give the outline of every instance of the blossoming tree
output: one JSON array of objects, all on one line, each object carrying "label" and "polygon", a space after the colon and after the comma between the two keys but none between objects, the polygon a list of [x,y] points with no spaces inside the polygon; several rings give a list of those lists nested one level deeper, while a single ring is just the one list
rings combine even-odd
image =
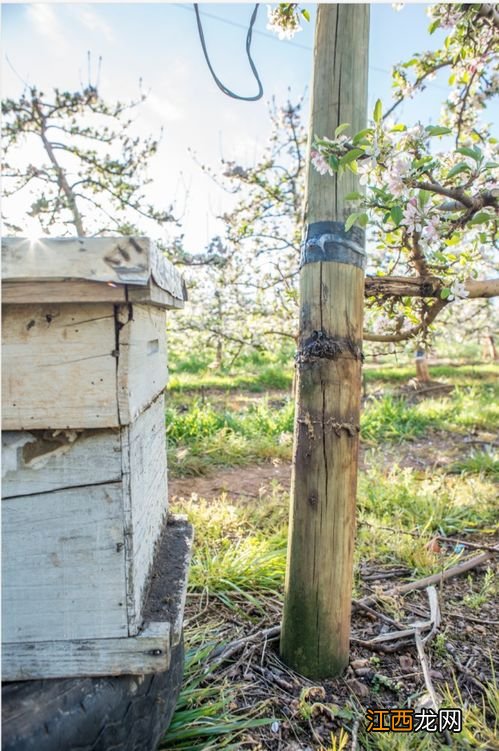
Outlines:
[{"label": "blossoming tree", "polygon": [[[456,123],[409,127],[389,121],[379,100],[366,128],[368,12],[365,7],[321,4],[318,8],[315,40],[309,152],[313,169],[308,169],[304,220],[304,237],[300,268],[300,319],[297,360],[298,371],[288,556],[280,651],[285,662],[309,677],[326,677],[340,673],[348,663],[360,403],[360,373],[365,256],[364,227],[371,233],[371,241],[388,259],[391,267],[381,280],[371,278],[369,294],[377,299],[393,298],[388,311],[393,314],[398,303],[405,309],[397,332],[379,335],[382,341],[400,341],[424,334],[439,312],[453,299],[475,294],[477,281],[471,278],[482,260],[483,247],[493,243],[499,197],[493,183],[495,142],[475,117],[465,114],[471,96],[485,101],[495,86],[483,73],[492,50],[495,20],[494,11],[483,13],[481,8],[463,6],[444,45],[450,59],[427,58],[412,87],[415,91],[439,67],[452,66],[459,92],[446,107],[446,115]],[[438,153],[431,141],[453,136],[452,148],[446,153]],[[447,22],[448,9],[437,8],[432,30]],[[481,295],[494,294],[498,281],[481,285]],[[405,67],[419,67],[423,58],[415,57]],[[396,84],[408,88],[409,83],[400,72]],[[293,13],[296,27],[297,7],[286,5],[287,13]],[[394,271],[404,266],[404,277],[394,277]],[[461,243],[467,243],[460,254],[455,251]]]},{"label": "blossoming tree", "polygon": [[[346,222],[347,229],[357,225],[369,228],[371,243],[371,262],[380,277],[368,279],[365,291],[374,295],[376,305],[384,308],[384,333],[367,333],[363,338],[376,341],[395,342],[423,335],[440,312],[452,301],[469,297],[489,297],[499,294],[499,279],[477,280],[492,267],[497,243],[497,209],[499,205],[499,190],[497,185],[498,145],[487,124],[479,119],[488,101],[498,91],[497,50],[498,17],[492,7],[469,5],[435,5],[430,10],[432,19],[430,33],[441,27],[449,31],[441,48],[434,52],[417,55],[394,69],[395,102],[385,114],[378,100],[368,128],[351,134],[348,124],[341,125],[334,134],[315,138],[311,155],[314,166],[322,175],[351,170],[358,174],[366,192],[348,195],[353,210]],[[449,68],[452,89],[442,108],[440,123],[436,125],[417,123],[411,127],[392,118],[404,97],[413,96],[442,68]]]}]

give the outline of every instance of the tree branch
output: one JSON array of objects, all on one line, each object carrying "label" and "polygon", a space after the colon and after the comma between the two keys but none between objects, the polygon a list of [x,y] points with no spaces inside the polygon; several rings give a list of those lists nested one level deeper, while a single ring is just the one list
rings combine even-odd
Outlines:
[{"label": "tree branch", "polygon": [[[365,297],[372,297],[378,296],[405,297],[438,298],[445,285],[438,277],[389,277],[367,276],[365,280]],[[486,298],[491,298],[499,295],[499,278],[484,280],[475,280],[469,279],[464,282],[465,289],[470,293],[467,299]]]}]

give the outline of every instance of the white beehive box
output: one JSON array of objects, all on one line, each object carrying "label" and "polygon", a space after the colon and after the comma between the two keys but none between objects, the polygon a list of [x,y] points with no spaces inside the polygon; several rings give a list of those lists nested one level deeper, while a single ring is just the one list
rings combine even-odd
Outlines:
[{"label": "white beehive box", "polygon": [[151,566],[167,516],[167,482],[163,393],[167,379],[165,309],[183,306],[185,292],[181,277],[148,240],[138,238],[86,238],[36,241],[9,239],[2,241],[3,343],[2,394],[3,417],[2,468],[2,615],[3,677],[9,679],[145,672],[166,668],[171,623],[143,624],[142,613],[150,582]]}]

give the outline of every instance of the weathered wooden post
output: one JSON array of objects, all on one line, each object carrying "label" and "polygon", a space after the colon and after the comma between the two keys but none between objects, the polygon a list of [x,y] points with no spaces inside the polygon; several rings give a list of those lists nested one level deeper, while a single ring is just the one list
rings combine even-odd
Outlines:
[{"label": "weathered wooden post", "polygon": [[[311,167],[309,157],[300,281],[300,324],[297,360],[298,384],[288,561],[281,645],[281,657],[290,666],[309,677],[328,677],[339,674],[348,664],[355,521],[355,506],[359,433],[365,252],[363,231],[356,227],[345,233],[345,219],[350,212],[344,197],[359,187],[356,175],[321,176]],[[314,75],[309,138],[309,146],[315,135],[332,137],[338,124],[350,123],[352,134],[362,129],[366,122],[369,8],[367,4],[319,4],[317,16]]]}]

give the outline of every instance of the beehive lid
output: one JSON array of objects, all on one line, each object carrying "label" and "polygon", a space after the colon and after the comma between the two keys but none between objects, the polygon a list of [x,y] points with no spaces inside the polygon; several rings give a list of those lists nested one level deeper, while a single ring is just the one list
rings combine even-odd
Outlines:
[{"label": "beehive lid", "polygon": [[2,289],[4,302],[31,302],[42,296],[45,301],[59,302],[125,301],[147,302],[164,307],[182,307],[187,297],[185,285],[181,275],[148,238],[140,237],[54,238],[43,238],[36,240],[17,238],[2,238]]}]

